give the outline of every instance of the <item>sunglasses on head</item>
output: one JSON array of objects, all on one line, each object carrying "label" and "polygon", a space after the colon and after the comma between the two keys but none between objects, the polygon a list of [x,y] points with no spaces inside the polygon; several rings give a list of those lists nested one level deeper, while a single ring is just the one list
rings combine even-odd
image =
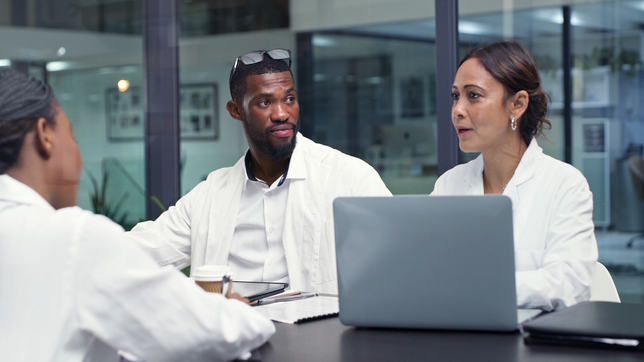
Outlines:
[{"label": "sunglasses on head", "polygon": [[290,70],[291,62],[291,54],[290,50],[286,49],[277,48],[269,51],[263,50],[255,51],[247,53],[237,57],[231,72],[229,80],[229,84],[232,84],[232,79],[235,73],[239,63],[241,61],[243,64],[248,65],[259,63],[264,60],[264,54],[266,54],[271,58],[275,60],[288,60],[288,65]]}]

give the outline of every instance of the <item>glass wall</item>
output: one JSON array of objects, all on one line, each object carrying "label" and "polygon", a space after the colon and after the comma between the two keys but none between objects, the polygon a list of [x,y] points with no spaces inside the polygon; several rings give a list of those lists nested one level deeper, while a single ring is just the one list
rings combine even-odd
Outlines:
[{"label": "glass wall", "polygon": [[641,21],[644,17],[644,1],[622,1],[575,5],[571,7],[573,30],[573,80],[572,163],[585,174],[593,192],[595,204],[593,219],[600,230],[596,233],[600,249],[600,259],[609,269],[616,279],[618,289],[624,301],[644,302],[644,240],[641,236],[644,229],[644,172],[643,154],[644,144],[644,109],[641,105],[644,100],[644,72],[641,65],[644,54],[644,32]]},{"label": "glass wall", "polygon": [[[542,7],[533,2],[517,1],[490,1],[483,10],[479,1],[460,1],[459,34],[463,50],[478,44],[510,37],[520,40],[534,53],[544,87],[551,99],[548,117],[553,128],[537,140],[545,152],[558,159],[565,160],[566,148],[570,149],[570,162],[584,174],[588,181],[594,198],[594,220],[600,253],[599,260],[609,268],[624,302],[642,302],[644,294],[644,241],[640,236],[644,228],[644,199],[641,163],[644,144],[644,110],[639,106],[644,101],[642,61],[644,57],[644,36],[640,20],[644,18],[644,1],[615,1],[579,3],[554,7]],[[563,44],[564,6],[569,6],[571,29],[571,59],[572,105],[570,145],[565,143]],[[473,156],[464,155],[465,161]],[[634,243],[629,248],[629,239]]]},{"label": "glass wall", "polygon": [[[563,68],[562,46],[563,34],[561,23],[562,7],[548,7],[520,10],[515,10],[512,6],[490,12],[475,12],[471,4],[467,1],[462,1],[459,19],[459,36],[461,57],[470,49],[477,45],[501,40],[505,38],[513,38],[522,42],[534,55],[545,90],[550,97],[551,103],[548,118],[552,125],[551,129],[546,131],[537,140],[545,153],[562,160],[564,159],[564,128],[562,115],[563,95],[563,84],[562,80]],[[461,161],[467,161],[476,156],[471,154],[461,154]]]},{"label": "glass wall", "polygon": [[[295,34],[289,30],[289,0],[227,1],[196,0],[190,2],[178,0],[179,22],[181,27],[179,72],[180,86],[180,109],[181,195],[186,194],[197,184],[205,179],[209,173],[217,169],[234,165],[248,147],[241,123],[232,119],[226,109],[226,104],[230,98],[228,83],[230,71],[237,56],[258,49],[289,48],[295,53]],[[297,66],[295,61],[292,67],[294,74]]]},{"label": "glass wall", "polygon": [[[587,1],[543,3],[531,1],[478,1],[460,0],[459,5],[459,36],[461,56],[475,45],[513,37],[525,44],[535,56],[544,88],[550,97],[549,120],[553,127],[537,140],[546,154],[571,163],[587,177],[594,199],[594,215],[601,262],[607,265],[614,277],[623,300],[633,302],[644,301],[644,201],[643,151],[644,127],[642,60],[644,56],[641,21],[644,17],[644,1]],[[311,87],[313,96],[310,133],[312,138],[364,159],[375,167],[394,194],[431,192],[435,178],[436,152],[436,122],[451,122],[435,118],[434,22],[431,15],[418,17],[406,14],[397,20],[382,18],[370,23],[356,13],[353,22],[340,15],[339,5],[329,5],[319,17],[326,20],[325,14],[337,15],[342,26],[317,28],[319,20],[303,17],[312,24],[302,29],[311,33],[313,66]],[[571,118],[566,122],[564,108],[564,6],[570,11],[571,31],[568,40],[571,45]],[[477,155],[460,153],[460,161],[466,162]],[[385,17],[374,10],[369,14],[375,18]],[[298,8],[305,7],[299,2],[291,2]],[[411,8],[417,2],[410,2],[404,6]],[[300,22],[292,18],[295,27]]]},{"label": "glass wall", "polygon": [[[215,169],[232,165],[246,152],[247,144],[241,123],[231,118],[225,108],[230,96],[228,85],[230,70],[237,56],[256,49],[288,48],[292,50],[292,67],[298,90],[301,109],[302,134],[316,141],[364,159],[376,168],[394,193],[429,193],[436,178],[435,109],[433,77],[435,73],[433,43],[430,38],[434,31],[434,24],[425,22],[422,29],[427,35],[390,37],[378,35],[381,27],[396,26],[400,18],[419,17],[430,18],[433,13],[433,2],[405,1],[410,5],[399,10],[400,1],[379,1],[378,16],[364,17],[365,9],[374,10],[370,4],[358,1],[343,4],[319,3],[311,1],[265,2],[260,15],[252,13],[258,8],[250,5],[236,7],[238,12],[250,15],[228,19],[224,30],[216,30],[195,19],[206,15],[185,10],[180,12],[182,35],[180,44],[181,168],[181,193],[185,194]],[[244,22],[268,13],[274,14],[272,22],[259,22],[254,29],[244,28]],[[212,105],[202,102],[209,94],[214,94]],[[214,6],[214,2],[200,1],[201,7]],[[302,61],[309,72],[298,71]],[[210,14],[211,19],[222,17]],[[229,11],[218,8],[214,12]]]},{"label": "glass wall", "polygon": [[[193,12],[181,12],[179,16],[182,30],[179,53],[180,105],[181,195],[189,192],[193,187],[206,178],[209,173],[219,168],[233,166],[244,153],[248,147],[241,123],[231,118],[226,108],[226,103],[231,99],[228,82],[231,69],[237,56],[259,49],[288,48],[296,55],[295,34],[288,29],[288,6],[284,6],[283,2],[264,2],[267,13],[277,13],[276,18],[286,20],[262,23],[266,28],[248,30],[244,24],[257,16],[248,14],[248,18],[238,17],[228,21],[228,29],[218,30],[218,34],[210,34],[208,29],[203,27],[197,32],[197,24],[192,24],[194,17]],[[242,13],[251,13],[261,8],[248,8],[240,5],[237,10]],[[292,72],[296,74],[297,62],[295,58],[292,65]],[[208,35],[196,36],[192,32]],[[204,1],[203,4],[215,2]]]},{"label": "glass wall", "polygon": [[[314,125],[311,129],[313,139],[365,160],[378,171],[388,187],[395,194],[429,194],[437,177],[436,119],[435,82],[435,46],[431,36],[435,33],[433,22],[426,21],[412,25],[420,31],[415,36],[395,35],[396,29],[404,29],[412,24],[399,23],[382,25],[370,25],[346,29],[341,32],[315,32],[312,37],[313,53],[313,111],[312,118]],[[387,36],[381,35],[385,31],[393,31]]]},{"label": "glass wall", "polygon": [[141,9],[141,1],[65,1],[43,0],[21,1],[0,0],[0,63],[30,74],[47,82],[52,86],[56,97],[72,123],[84,162],[84,169],[79,192],[79,206],[108,216],[128,228],[145,217],[144,198],[143,123],[142,66]]},{"label": "glass wall", "polygon": [[[179,28],[179,106],[181,194],[187,193],[211,171],[232,165],[244,154],[247,144],[241,123],[232,119],[225,108],[229,95],[228,76],[236,56],[256,49],[289,48],[293,53],[292,67],[299,93],[303,135],[362,159],[373,165],[394,194],[429,194],[437,177],[437,129],[438,122],[452,122],[436,118],[436,68],[434,0],[354,0],[332,1],[302,0],[176,0]],[[537,141],[548,155],[570,162],[585,174],[593,192],[600,260],[609,267],[624,301],[643,302],[644,286],[644,204],[644,109],[643,38],[644,1],[604,1],[460,0],[459,29],[461,55],[475,45],[511,37],[521,41],[534,53],[544,87],[552,99],[548,116],[553,128]],[[85,163],[79,199],[80,206],[95,211],[91,195],[114,218],[130,225],[145,218],[145,192],[143,124],[144,104],[142,54],[143,0],[0,0],[0,66],[10,66],[50,82],[73,124]],[[564,118],[564,7],[570,10],[572,112],[569,122]],[[462,163],[477,155],[461,154]]]}]

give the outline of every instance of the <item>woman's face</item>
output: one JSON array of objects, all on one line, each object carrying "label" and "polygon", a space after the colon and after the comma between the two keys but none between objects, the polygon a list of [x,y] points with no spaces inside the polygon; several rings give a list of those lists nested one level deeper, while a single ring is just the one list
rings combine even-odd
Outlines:
[{"label": "woman's face", "polygon": [[501,83],[494,78],[485,68],[476,57],[466,61],[459,67],[452,88],[453,103],[452,108],[452,120],[458,136],[461,150],[465,152],[483,152],[500,146],[505,143],[511,141],[512,137],[518,135],[518,130],[513,133],[510,123],[511,115],[508,101],[504,100],[505,96],[505,90]]},{"label": "woman's face", "polygon": [[55,209],[77,205],[78,187],[80,181],[82,169],[82,161],[79,149],[74,137],[72,126],[64,111],[59,107],[54,118],[56,123],[54,130],[57,147],[51,158],[52,174],[50,186],[54,191],[50,202]]}]

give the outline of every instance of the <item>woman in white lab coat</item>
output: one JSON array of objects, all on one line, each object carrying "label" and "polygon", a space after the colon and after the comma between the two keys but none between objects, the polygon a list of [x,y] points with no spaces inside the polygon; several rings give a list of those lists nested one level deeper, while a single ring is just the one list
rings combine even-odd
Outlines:
[{"label": "woman in white lab coat", "polygon": [[94,215],[75,206],[82,165],[80,154],[68,119],[45,84],[9,69],[0,69],[0,350],[5,361],[118,361],[117,349],[126,350],[148,361],[221,361],[233,359],[264,343],[274,332],[273,323],[239,300],[227,299],[220,294],[206,293],[175,269],[160,269],[153,260],[126,238],[123,229],[105,217]]},{"label": "woman in white lab coat", "polygon": [[519,308],[540,308],[546,310],[560,309],[588,299],[598,254],[592,218],[593,202],[587,181],[581,173],[572,166],[544,154],[535,139],[549,123],[545,117],[547,110],[547,97],[541,86],[534,59],[524,46],[514,41],[504,41],[474,48],[461,60],[452,89],[453,100],[452,120],[459,139],[460,148],[465,152],[481,152],[476,159],[466,164],[456,166],[437,179],[432,195],[468,195],[503,194],[512,200],[513,212],[517,296]]}]

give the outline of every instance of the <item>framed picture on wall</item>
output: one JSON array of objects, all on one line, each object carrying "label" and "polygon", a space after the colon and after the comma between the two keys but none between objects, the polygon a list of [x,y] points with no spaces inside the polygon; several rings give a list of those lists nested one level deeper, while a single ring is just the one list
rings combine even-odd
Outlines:
[{"label": "framed picture on wall", "polygon": [[120,92],[117,88],[108,88],[106,91],[106,108],[107,130],[107,136],[109,140],[135,140],[143,138],[144,130],[144,118],[141,88],[137,87],[131,87],[124,92]]},{"label": "framed picture on wall", "polygon": [[[206,84],[191,84],[181,85],[179,91],[179,130],[182,139],[219,139],[219,124],[217,104],[217,86],[213,83]],[[109,140],[141,140],[144,136],[144,113],[142,89],[138,87],[131,87],[122,93],[116,88],[107,88],[106,96],[107,136]]]},{"label": "framed picture on wall", "polygon": [[185,139],[218,139],[219,135],[219,123],[217,105],[217,88],[216,84],[191,84],[181,85],[179,94],[180,106],[180,129],[181,137]]}]

